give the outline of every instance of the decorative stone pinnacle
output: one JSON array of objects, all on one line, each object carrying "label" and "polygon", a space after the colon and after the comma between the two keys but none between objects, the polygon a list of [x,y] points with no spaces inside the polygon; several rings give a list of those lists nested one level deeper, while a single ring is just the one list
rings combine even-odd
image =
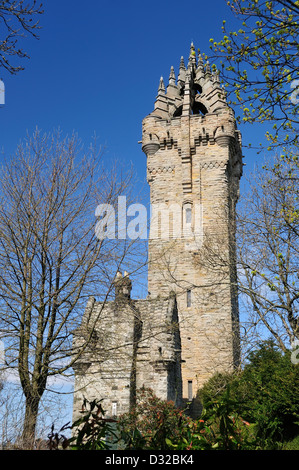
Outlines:
[{"label": "decorative stone pinnacle", "polygon": [[184,62],[184,59],[182,55],[181,57],[180,64],[179,68],[185,70],[186,70]]},{"label": "decorative stone pinnacle", "polygon": [[198,68],[201,67],[203,67],[203,60],[201,55],[199,51],[198,56]]},{"label": "decorative stone pinnacle", "polygon": [[178,84],[180,87],[183,86],[183,85],[185,81],[186,67],[185,69],[184,59],[182,55],[181,57],[179,68],[178,83]]},{"label": "decorative stone pinnacle", "polygon": [[172,65],[171,68],[169,78],[169,84],[174,85],[175,85],[175,79],[176,81],[175,76],[174,68]]},{"label": "decorative stone pinnacle", "polygon": [[193,42],[191,42],[190,51],[189,59],[189,63],[192,63],[196,65],[196,55],[195,48]]},{"label": "decorative stone pinnacle", "polygon": [[209,61],[207,61],[206,64],[206,76],[212,77],[211,76],[211,69]]},{"label": "decorative stone pinnacle", "polygon": [[218,69],[216,69],[213,74],[214,80],[215,83],[220,84],[219,74],[220,74]]},{"label": "decorative stone pinnacle", "polygon": [[158,95],[165,94],[165,87],[163,77],[161,76],[159,84],[158,93]]}]

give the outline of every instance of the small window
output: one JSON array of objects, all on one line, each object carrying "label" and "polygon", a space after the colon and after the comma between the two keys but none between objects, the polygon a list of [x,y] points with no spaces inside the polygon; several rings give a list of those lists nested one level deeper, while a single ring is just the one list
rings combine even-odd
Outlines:
[{"label": "small window", "polygon": [[117,414],[117,402],[112,402],[112,416],[116,416]]},{"label": "small window", "polygon": [[187,307],[191,307],[191,290],[187,290]]},{"label": "small window", "polygon": [[192,401],[193,397],[192,382],[192,380],[188,381],[188,400],[191,401]]},{"label": "small window", "polygon": [[191,207],[186,207],[185,212],[185,216],[186,224],[191,224],[192,220],[192,214]]}]

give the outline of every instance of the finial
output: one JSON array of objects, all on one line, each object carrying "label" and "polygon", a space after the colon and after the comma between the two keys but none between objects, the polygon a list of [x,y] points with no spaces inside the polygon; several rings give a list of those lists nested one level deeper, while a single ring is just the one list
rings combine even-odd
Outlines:
[{"label": "finial", "polygon": [[175,85],[175,73],[174,68],[172,65],[171,68],[169,78],[169,84],[174,85]]},{"label": "finial", "polygon": [[154,112],[161,117],[167,117],[168,115],[168,104],[167,97],[165,93],[165,87],[163,77],[161,76],[158,89],[158,93],[155,101],[155,105]]},{"label": "finial", "polygon": [[184,59],[182,55],[181,57],[179,69],[178,82],[179,87],[182,87],[185,81],[186,69],[184,62]]},{"label": "finial", "polygon": [[198,68],[203,67],[203,60],[201,55],[199,51],[198,53]]},{"label": "finial", "polygon": [[193,63],[196,64],[196,55],[195,48],[193,42],[191,42],[190,51],[189,59],[189,63]]},{"label": "finial", "polygon": [[158,93],[158,95],[165,94],[165,87],[163,77],[161,76],[159,84]]},{"label": "finial", "polygon": [[188,68],[186,72],[185,80],[185,84],[183,101],[182,116],[185,116],[190,115],[191,110],[190,93],[190,82],[192,70],[190,68],[188,64]]},{"label": "finial", "polygon": [[218,69],[216,68],[213,73],[212,75],[214,79],[214,83],[216,84],[220,84],[220,80],[219,76],[220,74]]},{"label": "finial", "polygon": [[209,61],[207,61],[206,64],[206,70],[205,77],[207,78],[211,78],[211,69]]},{"label": "finial", "polygon": [[198,80],[204,76],[204,66],[202,57],[199,51],[198,52],[198,63],[196,71],[196,76]]}]

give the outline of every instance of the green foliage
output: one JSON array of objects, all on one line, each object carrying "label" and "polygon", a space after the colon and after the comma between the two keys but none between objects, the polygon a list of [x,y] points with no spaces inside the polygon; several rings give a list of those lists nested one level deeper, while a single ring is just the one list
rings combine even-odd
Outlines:
[{"label": "green foliage", "polygon": [[189,417],[181,410],[175,407],[173,403],[158,399],[151,390],[141,389],[136,407],[132,412],[125,415],[120,419],[119,424],[121,431],[121,436],[128,449],[189,450],[219,450],[250,449],[255,448],[255,442],[248,428],[250,425],[240,418],[235,410],[235,402],[230,398],[229,393],[224,394],[220,400],[212,400],[208,403],[201,419],[194,420]]},{"label": "green foliage", "polygon": [[243,419],[240,413],[239,403],[231,394],[229,385],[226,389],[219,397],[211,399],[205,403],[203,418],[205,418],[206,423],[213,435],[213,439],[214,443],[212,447],[221,450],[247,450],[256,448],[256,443],[251,424]]},{"label": "green foliage", "polygon": [[[223,395],[220,400],[211,400],[206,409],[203,419],[194,420],[187,416],[182,409],[178,409],[173,402],[161,400],[155,396],[152,390],[143,388],[137,393],[138,400],[135,408],[130,412],[120,417],[116,425],[115,420],[104,419],[104,412],[100,401],[89,402],[85,399],[82,409],[82,417],[74,422],[72,426],[65,425],[59,433],[55,433],[53,427],[49,437],[48,445],[51,450],[65,449],[76,450],[109,450],[112,439],[121,450],[214,450],[255,449],[255,443],[248,429],[249,424],[237,416],[234,401],[230,398],[228,393]],[[67,429],[72,429],[73,436],[69,439],[62,433]]]},{"label": "green foliage", "polygon": [[245,122],[258,122],[273,121],[273,131],[267,134],[269,141],[269,148],[288,142],[298,143],[297,133],[299,104],[297,87],[296,83],[299,77],[298,50],[298,37],[299,7],[298,2],[279,0],[272,1],[258,0],[234,0],[226,2],[240,22],[240,28],[236,31],[229,31],[225,20],[222,25],[223,35],[221,41],[210,40],[210,47],[214,54],[211,58],[220,58],[222,67],[221,75],[230,95],[235,94],[232,103],[240,106],[243,113],[241,120]]},{"label": "green foliage", "polygon": [[200,419],[190,419],[182,409],[178,409],[172,402],[162,400],[155,396],[152,390],[143,388],[138,391],[136,405],[130,412],[123,415],[117,421],[104,418],[104,411],[100,401],[84,402],[82,417],[71,426],[73,436],[69,439],[61,435],[53,433],[48,436],[51,449],[96,450],[109,449],[112,440],[118,443],[118,448],[124,450],[223,450],[294,449],[298,448],[299,419],[299,366],[291,362],[290,353],[282,354],[271,341],[266,341],[255,351],[250,354],[248,362],[242,371],[232,374],[215,374],[198,393],[204,408]]},{"label": "green foliage", "polygon": [[[48,447],[52,450],[66,449],[77,450],[107,450],[110,446],[109,442],[113,440],[117,439],[113,425],[115,420],[104,417],[105,412],[102,407],[101,402],[103,400],[94,400],[90,402],[88,400],[84,399],[81,412],[82,416],[78,419],[70,426],[67,425],[62,428],[59,433],[54,433],[54,427],[49,435]],[[60,432],[71,428],[74,437],[68,438]]]},{"label": "green foliage", "polygon": [[250,354],[248,363],[242,372],[231,376],[216,376],[206,384],[200,392],[200,397],[205,407],[212,401],[227,399],[226,395],[229,389],[231,400],[231,405],[238,414],[244,421],[252,423],[251,427],[255,440],[257,448],[268,449],[281,448],[282,442],[296,436],[299,432],[299,366],[291,363],[290,353],[282,354],[274,345],[272,341],[267,341],[261,344],[260,348]]},{"label": "green foliage", "polygon": [[175,406],[173,402],[161,400],[156,396],[151,389],[141,388],[137,393],[136,405],[130,412],[122,415],[118,423],[122,439],[127,449],[158,449],[162,450],[169,449],[169,441],[175,441],[185,434],[187,428],[191,421],[183,412]]},{"label": "green foliage", "polygon": [[212,399],[206,403],[206,407],[203,412],[201,419],[194,420],[189,423],[186,433],[176,442],[171,442],[173,450],[252,450],[256,449],[256,444],[251,425],[240,417],[237,410],[238,408],[237,403],[230,396],[229,388],[225,393],[216,399]]},{"label": "green foliage", "polygon": [[[299,432],[298,421],[299,423],[299,369],[298,365],[292,364],[289,352],[283,354],[275,348],[274,343],[270,341],[263,344],[259,350],[252,353],[249,358],[250,363],[245,368],[239,385],[236,386],[236,393],[243,399],[247,399],[253,406],[247,412],[248,419],[254,419],[256,424],[256,431],[257,435],[265,445],[275,442],[280,442],[295,435]],[[249,390],[244,387],[250,385]]]}]

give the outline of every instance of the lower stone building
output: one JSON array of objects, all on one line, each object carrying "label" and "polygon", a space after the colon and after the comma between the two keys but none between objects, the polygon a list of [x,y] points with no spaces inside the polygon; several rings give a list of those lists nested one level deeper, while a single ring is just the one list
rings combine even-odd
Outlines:
[{"label": "lower stone building", "polygon": [[108,416],[115,416],[127,412],[135,402],[136,390],[142,387],[154,389],[156,395],[163,399],[172,400],[178,406],[182,404],[181,361],[181,349],[176,298],[174,294],[170,294],[166,299],[160,298],[140,300],[131,300],[131,281],[128,276],[123,276],[119,272],[115,284],[115,300],[106,303],[98,302],[92,297],[88,301],[83,317],[81,326],[74,333],[73,350],[75,355],[77,351],[83,352],[74,365],[75,374],[74,419],[78,417],[85,396],[89,401],[103,399],[102,405]]}]

